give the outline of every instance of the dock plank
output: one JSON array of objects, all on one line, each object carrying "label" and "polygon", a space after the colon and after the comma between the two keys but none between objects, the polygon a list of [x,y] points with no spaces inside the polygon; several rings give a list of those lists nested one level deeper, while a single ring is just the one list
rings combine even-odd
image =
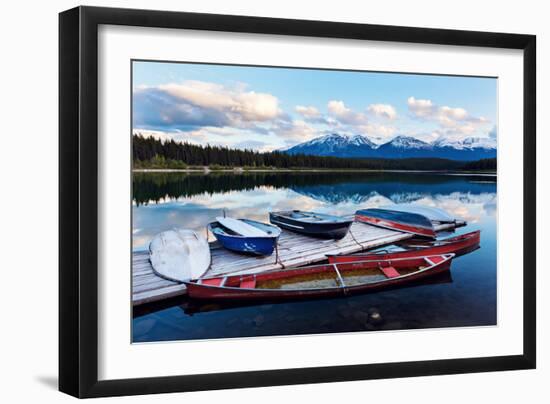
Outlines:
[{"label": "dock plank", "polygon": [[[204,277],[213,277],[232,274],[252,274],[271,270],[312,264],[320,262],[326,259],[326,254],[353,253],[386,245],[412,238],[411,234],[381,228],[362,223],[353,223],[347,236],[338,241],[317,239],[284,230],[279,239],[277,252],[268,257],[256,257],[246,256],[229,251],[216,242],[210,243],[212,260],[211,266]],[[185,285],[162,278],[155,274],[149,260],[149,251],[137,251],[132,253],[132,301],[135,306],[186,294]],[[454,224],[434,225],[436,232],[461,226],[466,223],[458,222]]]}]

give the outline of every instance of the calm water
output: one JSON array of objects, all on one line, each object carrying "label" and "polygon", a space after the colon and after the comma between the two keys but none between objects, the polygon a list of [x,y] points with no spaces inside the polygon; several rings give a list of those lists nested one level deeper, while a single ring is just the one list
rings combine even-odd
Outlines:
[{"label": "calm water", "polygon": [[[183,227],[201,230],[225,209],[230,216],[245,217],[268,222],[268,211],[288,209],[312,210],[337,214],[352,214],[359,208],[376,207],[392,202],[412,202],[442,208],[468,222],[468,226],[458,229],[455,234],[481,229],[481,248],[454,260],[450,274],[403,288],[359,296],[331,299],[243,306],[193,303],[184,298],[138,310],[134,313],[133,336],[135,342],[340,332],[496,325],[496,176],[383,173],[269,173],[227,174],[135,173],[134,177],[133,246],[135,250],[146,249],[151,238],[159,232],[176,227]],[[368,318],[371,312],[379,312],[383,320],[375,324]],[[449,237],[449,232],[440,237]]]}]

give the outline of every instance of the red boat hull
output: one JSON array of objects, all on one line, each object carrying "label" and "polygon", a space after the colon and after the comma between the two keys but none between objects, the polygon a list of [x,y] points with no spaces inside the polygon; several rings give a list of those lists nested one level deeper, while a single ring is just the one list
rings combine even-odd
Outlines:
[{"label": "red boat hull", "polygon": [[377,259],[384,260],[388,260],[400,258],[411,258],[429,255],[436,255],[454,253],[456,256],[464,254],[478,248],[480,243],[480,231],[476,231],[466,234],[434,242],[417,242],[411,241],[400,244],[407,248],[412,248],[411,250],[394,252],[380,253],[368,253],[348,255],[326,255],[330,263],[341,263],[358,261],[363,260],[372,260]]},{"label": "red boat hull", "polygon": [[[286,270],[274,271],[257,275],[235,276],[207,279],[200,281],[185,282],[189,297],[193,299],[226,300],[248,301],[253,300],[277,300],[331,297],[373,292],[401,285],[436,275],[449,270],[453,254],[386,261],[377,260],[369,261],[360,261],[338,264],[329,264]],[[379,269],[387,278],[373,282],[353,285],[346,285],[344,281],[340,286],[316,288],[292,289],[282,289],[256,288],[259,283],[269,281],[284,281],[295,277],[320,275],[335,271],[336,266],[340,281],[347,276],[353,276],[355,271]],[[411,266],[417,268],[413,273],[401,274],[397,272]]]},{"label": "red boat hull", "polygon": [[[375,226],[397,231],[414,234],[418,236],[433,239],[437,237],[434,229],[420,225],[402,222],[388,218],[377,217],[372,214],[366,214],[367,210],[362,211],[357,211],[355,215],[355,220],[357,221]],[[421,218],[420,215],[409,214],[409,216],[417,216]],[[428,222],[428,220],[424,218],[424,220]],[[371,210],[377,210],[376,208]]]}]

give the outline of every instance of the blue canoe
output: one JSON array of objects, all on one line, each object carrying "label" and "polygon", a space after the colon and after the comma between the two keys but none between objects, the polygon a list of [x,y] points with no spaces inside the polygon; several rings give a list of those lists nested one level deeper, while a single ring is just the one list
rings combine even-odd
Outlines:
[{"label": "blue canoe", "polygon": [[247,219],[217,218],[217,221],[209,224],[208,228],[214,235],[219,242],[227,249],[238,252],[255,255],[271,255],[273,252],[279,237],[281,233],[281,229],[273,225]]}]

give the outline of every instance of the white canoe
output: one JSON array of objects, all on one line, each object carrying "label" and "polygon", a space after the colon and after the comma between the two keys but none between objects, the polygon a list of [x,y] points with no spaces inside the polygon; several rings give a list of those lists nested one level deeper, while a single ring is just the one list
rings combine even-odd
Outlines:
[{"label": "white canoe", "polygon": [[249,237],[268,237],[269,234],[256,227],[255,227],[240,220],[228,217],[216,217],[216,220],[223,226],[242,236]]},{"label": "white canoe", "polygon": [[456,218],[452,217],[450,214],[443,210],[438,208],[414,204],[394,204],[381,207],[384,209],[392,210],[401,212],[405,212],[419,214],[429,219],[429,220],[444,223],[451,223],[456,222]]},{"label": "white canoe", "polygon": [[192,230],[186,229],[174,229],[157,234],[149,244],[150,259],[154,272],[160,276],[167,279],[179,282],[187,281],[201,277],[208,269],[211,262],[210,249],[207,240]]}]

